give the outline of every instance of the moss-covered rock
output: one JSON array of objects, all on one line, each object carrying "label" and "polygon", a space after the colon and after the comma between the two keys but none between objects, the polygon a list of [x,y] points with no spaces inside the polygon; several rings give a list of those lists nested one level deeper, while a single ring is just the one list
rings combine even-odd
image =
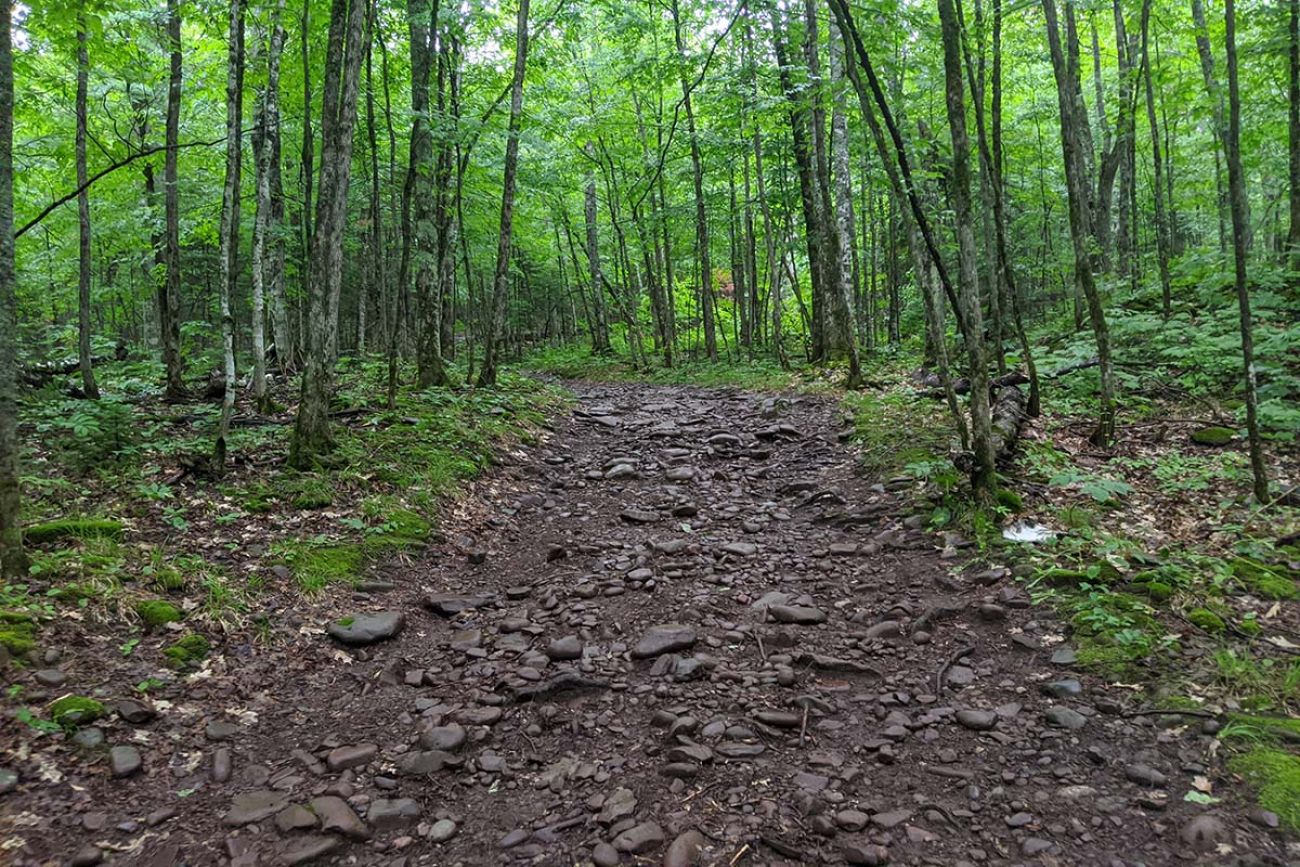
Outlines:
[{"label": "moss-covered rock", "polygon": [[11,656],[18,657],[24,656],[34,649],[36,627],[30,618],[20,612],[11,612],[5,611],[0,613],[0,644]]},{"label": "moss-covered rock", "polygon": [[1217,447],[1225,446],[1235,438],[1236,432],[1232,429],[1219,426],[1209,426],[1194,431],[1191,435],[1191,440],[1198,445]]},{"label": "moss-covered rock", "polygon": [[50,717],[56,723],[63,726],[76,726],[88,724],[102,717],[105,712],[105,706],[97,700],[82,696],[68,695],[55,700],[50,706]]},{"label": "moss-covered rock", "polygon": [[1207,608],[1195,608],[1187,616],[1188,621],[1199,628],[1211,634],[1220,634],[1226,631],[1226,624],[1222,617]]},{"label": "moss-covered rock", "polygon": [[196,633],[191,633],[184,636],[166,648],[163,652],[169,666],[179,669],[197,666],[210,652],[210,642],[203,636]]},{"label": "moss-covered rock", "polygon": [[1141,585],[1143,590],[1149,598],[1155,601],[1166,601],[1172,597],[1174,589],[1171,585],[1161,581],[1150,581],[1145,584]]},{"label": "moss-covered rock", "polygon": [[1024,510],[1023,498],[1015,491],[1005,487],[999,487],[996,493],[996,501],[998,506],[1010,513],[1017,514]]},{"label": "moss-covered rock", "polygon": [[1300,832],[1300,758],[1284,750],[1268,747],[1257,747],[1229,761],[1228,768],[1232,771],[1240,774],[1258,789],[1259,802],[1261,806],[1277,814],[1280,820],[1293,832]]},{"label": "moss-covered rock", "polygon": [[1231,572],[1240,584],[1250,591],[1264,598],[1279,600],[1288,600],[1300,598],[1300,589],[1297,585],[1294,571],[1283,565],[1272,565],[1246,558],[1238,558],[1231,563]]},{"label": "moss-covered rock", "polygon": [[81,539],[98,538],[121,539],[123,534],[123,525],[118,521],[94,518],[69,518],[34,525],[24,528],[24,536],[26,541],[33,544],[43,544],[67,538]]},{"label": "moss-covered rock", "polygon": [[184,620],[184,613],[178,606],[166,601],[165,600],[141,600],[135,604],[135,610],[147,627],[152,629],[164,626],[169,623],[178,622]]}]

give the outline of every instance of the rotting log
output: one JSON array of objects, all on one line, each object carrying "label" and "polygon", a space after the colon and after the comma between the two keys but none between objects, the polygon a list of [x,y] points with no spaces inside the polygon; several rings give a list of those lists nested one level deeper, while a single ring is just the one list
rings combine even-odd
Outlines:
[{"label": "rotting log", "polygon": [[992,431],[997,462],[1001,463],[1008,459],[1014,449],[1026,417],[1027,397],[1018,387],[1009,386],[999,389],[992,405]]}]

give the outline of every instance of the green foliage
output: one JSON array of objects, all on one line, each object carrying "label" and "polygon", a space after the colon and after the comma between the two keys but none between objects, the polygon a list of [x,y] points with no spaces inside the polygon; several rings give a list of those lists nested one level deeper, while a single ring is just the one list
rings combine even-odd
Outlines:
[{"label": "green foliage", "polygon": [[54,404],[41,404],[42,413],[36,424],[36,429],[66,455],[70,463],[83,470],[137,455],[141,438],[133,406],[117,395],[107,394],[97,400],[69,400]]},{"label": "green foliage", "polygon": [[1100,476],[1077,469],[1069,469],[1054,475],[1049,481],[1050,486],[1074,488],[1099,503],[1108,504],[1112,503],[1133,491],[1132,486],[1125,481]]},{"label": "green foliage", "polygon": [[[35,624],[28,620],[21,620],[0,618],[0,645],[14,657],[23,657],[35,648]],[[12,612],[4,612],[12,616]]]},{"label": "green foliage", "polygon": [[1300,598],[1300,588],[1297,584],[1297,572],[1283,564],[1271,565],[1246,557],[1240,557],[1233,560],[1230,567],[1232,575],[1243,587],[1267,599],[1290,600]]},{"label": "green foliage", "polygon": [[299,588],[306,593],[316,593],[335,583],[355,583],[360,580],[364,557],[362,546],[358,544],[303,542],[287,542],[279,545],[276,552],[292,569]]},{"label": "green foliage", "polygon": [[44,544],[65,539],[107,539],[120,540],[123,535],[123,525],[119,521],[96,518],[67,518],[29,526],[24,529],[25,540],[31,544]]}]

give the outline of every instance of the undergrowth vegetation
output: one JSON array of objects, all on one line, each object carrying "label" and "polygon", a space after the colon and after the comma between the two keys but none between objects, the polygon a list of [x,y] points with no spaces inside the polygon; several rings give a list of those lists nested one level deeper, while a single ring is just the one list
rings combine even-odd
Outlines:
[{"label": "undergrowth vegetation", "polygon": [[[82,630],[102,627],[128,636],[119,644],[122,657],[148,654],[161,666],[184,672],[203,665],[221,632],[252,626],[255,636],[268,639],[274,629],[262,612],[281,603],[274,600],[359,584],[384,558],[423,546],[435,529],[439,505],[513,443],[532,441],[546,418],[564,403],[560,391],[506,372],[497,390],[400,391],[393,411],[373,404],[373,395],[383,395],[384,364],[355,364],[342,373],[335,413],[339,420],[335,452],[308,473],[285,467],[291,416],[240,414],[232,431],[231,451],[237,461],[219,481],[208,477],[202,457],[210,447],[216,420],[216,404],[167,405],[131,389],[141,364],[127,362],[101,366],[101,382],[118,398],[77,402],[77,413],[68,413],[60,398],[45,395],[28,404],[22,423],[42,431],[26,460],[32,497],[26,501],[31,567],[26,579],[0,584],[0,655],[26,665],[42,629],[72,617]],[[287,390],[276,397],[287,405],[295,396]],[[32,723],[47,722],[29,709]]]}]

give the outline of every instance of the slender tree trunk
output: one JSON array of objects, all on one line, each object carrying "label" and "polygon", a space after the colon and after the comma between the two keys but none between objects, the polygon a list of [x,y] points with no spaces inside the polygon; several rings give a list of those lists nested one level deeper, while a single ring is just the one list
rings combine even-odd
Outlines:
[{"label": "slender tree trunk", "polygon": [[[588,172],[584,189],[585,242],[589,274],[592,290],[593,312],[595,317],[593,350],[599,353],[607,353],[611,351],[608,320],[603,292],[597,218],[598,214],[595,172],[593,167]],[[596,158],[594,142],[588,141],[584,148],[588,160],[594,162]]]},{"label": "slender tree trunk", "polygon": [[[1196,35],[1197,50],[1201,61],[1202,76],[1211,104],[1213,124],[1216,131],[1216,143],[1220,149],[1224,146],[1225,113],[1223,96],[1214,71],[1214,62],[1202,0],[1191,0],[1191,9]],[[1230,208],[1228,191],[1223,186],[1218,152],[1216,152],[1216,184],[1218,195],[1220,252],[1226,257],[1228,237],[1227,228],[1230,223]]]},{"label": "slender tree trunk", "polygon": [[[313,186],[315,178],[314,158],[315,152],[312,118],[312,96],[310,50],[311,28],[311,0],[302,0],[301,31],[301,50],[300,54],[303,83],[303,107],[302,138],[300,162],[302,193],[301,233],[301,251],[304,274],[310,269],[313,234]],[[303,310],[310,306],[310,299],[304,299],[299,305],[297,356],[305,357],[309,340],[304,324]]]},{"label": "slender tree trunk", "polygon": [[1288,266],[1293,273],[1292,282],[1300,281],[1300,0],[1289,0],[1288,7],[1289,32],[1288,36],[1289,58],[1288,102],[1289,118],[1289,178],[1290,182],[1289,203]]},{"label": "slender tree trunk", "polygon": [[1062,47],[1057,17],[1056,0],[1042,0],[1055,79],[1057,85],[1063,155],[1066,177],[1071,233],[1074,248],[1076,280],[1086,302],[1098,350],[1101,387],[1100,422],[1091,439],[1098,446],[1109,446],[1114,436],[1115,415],[1113,375],[1108,326],[1094,274],[1095,268],[1092,244],[1091,214],[1088,205],[1086,143],[1080,127],[1086,126],[1086,116],[1080,115],[1076,101],[1077,81],[1072,78]]},{"label": "slender tree trunk", "polygon": [[78,14],[77,44],[76,113],[75,152],[77,182],[80,191],[77,197],[79,226],[78,331],[79,364],[83,391],[88,398],[98,399],[99,393],[92,365],[91,336],[91,276],[92,270],[91,227],[89,203],[87,157],[86,150],[87,128],[88,55],[84,0]]},{"label": "slender tree trunk", "polygon": [[224,384],[222,408],[214,452],[214,468],[217,475],[224,473],[227,456],[227,437],[236,394],[236,377],[232,296],[237,280],[240,208],[242,93],[244,54],[244,25],[242,0],[231,0],[229,10],[228,61],[226,95],[226,161],[220,225],[220,267],[219,288]]},{"label": "slender tree trunk", "polygon": [[974,456],[972,486],[977,498],[991,501],[997,485],[995,447],[992,439],[988,376],[980,299],[978,256],[970,195],[969,145],[960,53],[961,30],[953,0],[939,0],[938,4],[943,36],[946,103],[953,150],[950,193],[956,223],[959,246],[960,299],[963,306],[962,314],[968,325],[966,337],[972,441]]},{"label": "slender tree trunk", "polygon": [[328,413],[333,378],[328,299],[336,297],[342,276],[343,240],[361,62],[364,46],[365,3],[333,0],[322,103],[322,146],[318,197],[307,283],[309,314],[308,345],[299,404],[288,464],[298,469],[310,469],[315,460],[333,448]]},{"label": "slender tree trunk", "polygon": [[519,141],[529,34],[528,29],[529,0],[519,0],[516,25],[516,49],[511,91],[511,103],[503,175],[503,188],[497,256],[485,340],[485,356],[478,380],[479,387],[493,387],[497,381],[497,367],[498,345],[506,325],[506,305],[508,288]]},{"label": "slender tree trunk", "polygon": [[[421,387],[445,386],[448,381],[441,353],[440,332],[441,300],[438,296],[438,262],[435,209],[439,192],[436,188],[433,143],[433,121],[430,100],[430,84],[437,58],[435,53],[440,5],[436,0],[415,0],[408,6],[412,79],[412,131],[410,141],[410,216],[407,228],[414,248],[407,258],[414,271],[415,296],[420,314],[420,326],[417,355],[418,381]],[[438,84],[441,97],[442,72],[439,64]]]},{"label": "slender tree trunk", "polygon": [[1153,155],[1153,198],[1156,228],[1157,254],[1159,274],[1162,293],[1162,308],[1164,317],[1168,318],[1171,311],[1171,289],[1169,267],[1170,250],[1169,227],[1164,206],[1163,162],[1161,157],[1160,138],[1155,105],[1150,57],[1148,47],[1148,37],[1151,0],[1144,0],[1142,11],[1142,53],[1141,60],[1145,91],[1145,102]]},{"label": "slender tree trunk", "polygon": [[22,542],[18,423],[18,403],[17,312],[13,196],[13,122],[14,98],[12,44],[12,6],[6,2],[0,9],[0,579],[17,581],[26,577],[28,565]]},{"label": "slender tree trunk", "polygon": [[165,274],[158,293],[160,340],[165,371],[165,397],[169,400],[179,400],[184,396],[183,367],[180,350],[180,312],[181,272],[179,230],[179,189],[178,166],[179,118],[182,93],[182,51],[179,0],[167,0],[167,34],[170,53],[170,69],[166,111],[164,173],[164,211],[163,258]]},{"label": "slender tree trunk", "polygon": [[279,84],[281,55],[284,41],[284,32],[281,22],[284,0],[279,0],[272,9],[267,57],[267,80],[260,100],[258,134],[254,141],[256,164],[256,202],[252,262],[252,334],[254,361],[253,380],[254,399],[259,411],[269,411],[270,402],[266,387],[266,351],[265,330],[267,293],[276,281],[275,243],[271,236],[278,235],[279,225],[274,221],[272,181],[273,162],[277,156],[275,144],[279,135]]},{"label": "slender tree trunk", "polygon": [[828,222],[836,236],[830,246],[838,255],[832,264],[836,279],[831,283],[836,292],[833,301],[836,312],[836,339],[827,343],[838,343],[846,348],[850,367],[847,386],[853,390],[862,386],[861,362],[855,320],[853,239],[855,234],[846,109],[844,96],[843,43],[837,26],[832,19],[830,26],[829,68],[833,87],[831,135],[831,161],[835,176],[833,188],[834,220]]},{"label": "slender tree trunk", "polygon": [[1236,44],[1235,0],[1224,0],[1225,38],[1229,114],[1227,126],[1223,130],[1224,148],[1228,165],[1232,225],[1235,285],[1239,312],[1244,378],[1246,418],[1255,499],[1262,504],[1268,501],[1269,486],[1258,422],[1258,405],[1252,322],[1247,267],[1247,257],[1250,243],[1244,171],[1240,151],[1241,105],[1239,92]]},{"label": "slender tree trunk", "polygon": [[703,324],[706,354],[711,361],[718,360],[709,228],[704,188],[703,162],[698,136],[690,85],[686,71],[686,58],[678,0],[672,0],[671,7],[675,42],[681,69],[681,82],[693,171],[696,223],[696,241],[700,283],[700,307]]}]

